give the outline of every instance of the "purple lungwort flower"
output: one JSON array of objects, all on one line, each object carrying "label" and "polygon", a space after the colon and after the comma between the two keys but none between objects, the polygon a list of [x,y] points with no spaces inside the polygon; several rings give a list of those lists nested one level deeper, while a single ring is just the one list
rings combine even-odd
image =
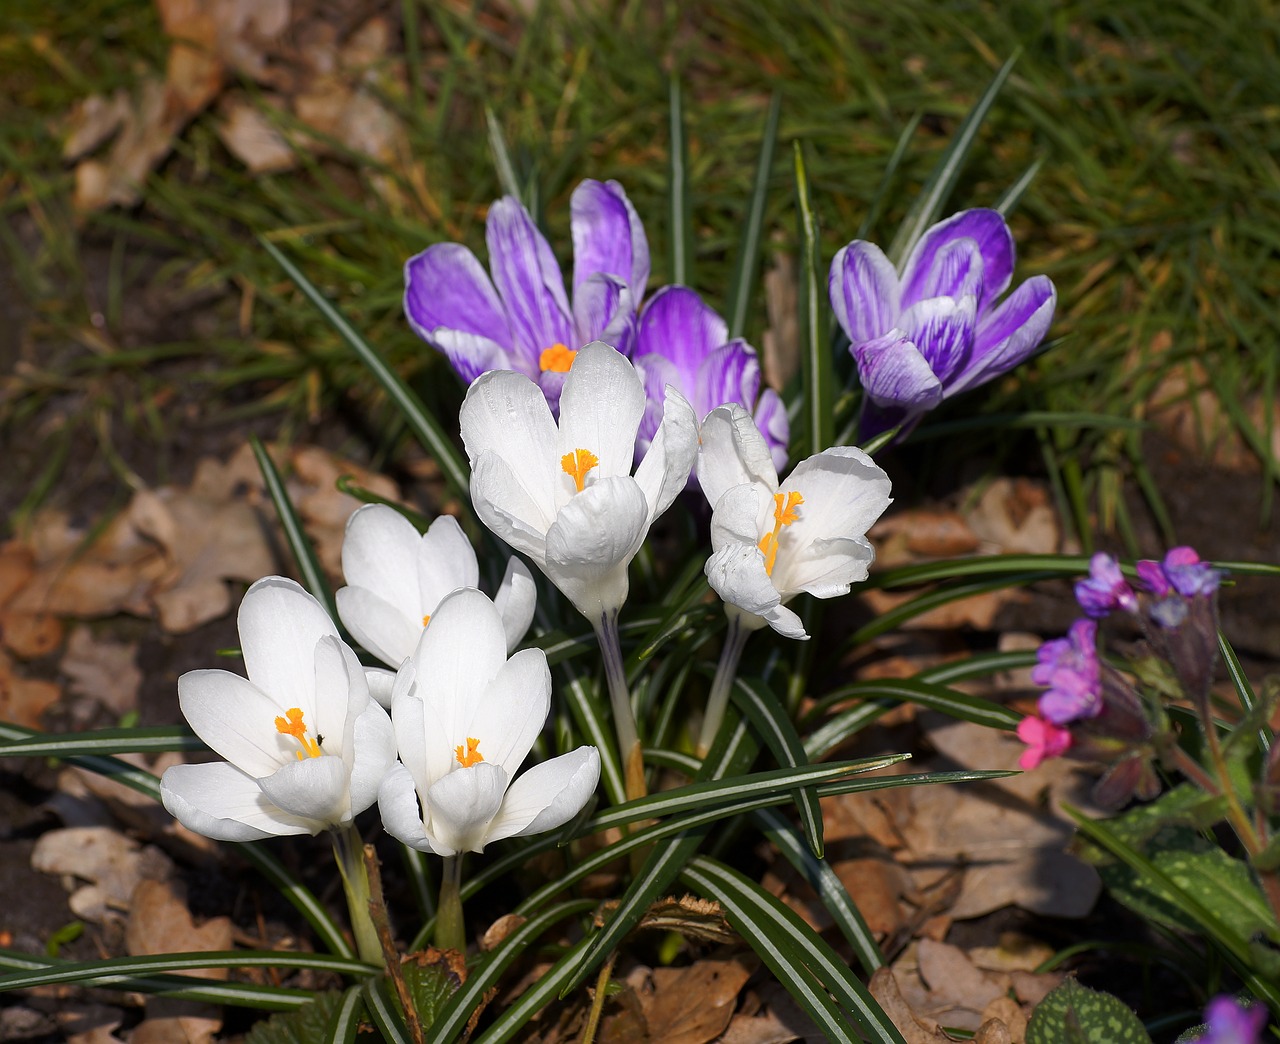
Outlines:
[{"label": "purple lungwort flower", "polygon": [[571,228],[574,247],[573,299],[571,308],[560,268],[547,242],[519,200],[508,196],[494,203],[487,214],[486,235],[492,280],[470,249],[458,243],[438,243],[406,261],[404,309],[412,327],[429,344],[444,354],[461,379],[468,384],[482,373],[498,369],[518,370],[539,383],[554,411],[576,349],[600,339],[629,355],[634,334],[636,310],[649,275],[649,249],[641,222],[619,183],[583,180],[571,196]]},{"label": "purple lungwort flower", "polygon": [[662,420],[665,388],[669,383],[683,393],[692,406],[699,423],[717,406],[737,403],[751,413],[768,446],[776,469],[786,468],[789,424],[785,406],[776,391],[769,387],[760,392],[761,373],[756,350],[741,338],[729,339],[727,323],[694,292],[685,286],[672,285],[655,292],[639,317],[632,360],[645,385],[647,402],[636,445],[637,461],[644,455]]},{"label": "purple lungwort flower", "polygon": [[1267,1020],[1267,1012],[1265,1006],[1258,1004],[1246,1007],[1233,998],[1225,995],[1214,998],[1206,1008],[1205,1017],[1208,1032],[1197,1038],[1198,1044],[1258,1044],[1259,1036]]},{"label": "purple lungwort flower", "polygon": [[1117,608],[1131,613],[1138,609],[1138,600],[1135,592],[1125,579],[1116,559],[1102,552],[1093,555],[1090,561],[1090,577],[1076,583],[1074,589],[1077,602],[1089,617],[1103,618]]},{"label": "purple lungwort flower", "polygon": [[1056,303],[1056,289],[1045,275],[1029,278],[999,304],[995,301],[1010,285],[1016,256],[1012,236],[1002,216],[996,210],[971,208],[927,229],[898,273],[878,246],[857,239],[836,253],[829,275],[829,291],[833,309],[850,342],[860,381],[868,397],[861,422],[864,439],[902,423],[908,427],[944,399],[995,378],[1022,362],[1036,349],[1048,330]]},{"label": "purple lungwort flower", "polygon": [[1062,726],[1079,719],[1096,717],[1102,710],[1101,671],[1096,648],[1097,621],[1083,617],[1072,624],[1066,637],[1045,642],[1037,652],[1038,665],[1031,672],[1032,683],[1049,687],[1049,691],[1040,698],[1038,706],[1041,716],[1055,725]]},{"label": "purple lungwort flower", "polygon": [[1136,568],[1143,585],[1159,599],[1175,593],[1185,598],[1192,598],[1198,595],[1210,595],[1217,591],[1222,577],[1222,571],[1201,560],[1197,552],[1189,546],[1181,546],[1170,549],[1161,562],[1150,560],[1138,561]]}]

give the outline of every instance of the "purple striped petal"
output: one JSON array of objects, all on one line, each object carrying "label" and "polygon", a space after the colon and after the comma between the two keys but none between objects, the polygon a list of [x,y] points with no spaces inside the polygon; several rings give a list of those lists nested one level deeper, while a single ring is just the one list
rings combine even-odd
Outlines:
[{"label": "purple striped petal", "polygon": [[961,298],[939,297],[920,301],[902,314],[899,320],[899,326],[903,333],[917,348],[940,383],[945,387],[951,378],[971,357],[974,342],[976,321],[974,296]]},{"label": "purple striped petal", "polygon": [[671,361],[656,353],[650,353],[633,359],[633,364],[642,381],[646,397],[645,409],[641,419],[636,440],[635,459],[638,463],[645,455],[660,426],[664,414],[665,388],[669,384],[681,390],[681,381],[679,371]]},{"label": "purple striped petal", "polygon": [[461,378],[468,383],[483,371],[508,365],[512,337],[502,304],[488,277],[472,252],[460,243],[435,244],[407,261],[404,270],[405,284],[404,307],[407,319],[417,334],[438,350],[444,352]]},{"label": "purple striped petal", "polygon": [[829,275],[829,297],[838,321],[852,343],[858,344],[880,338],[895,326],[899,312],[899,286],[896,271],[878,246],[864,241],[853,241],[839,251],[833,260]]},{"label": "purple striped petal", "polygon": [[920,296],[910,301],[904,300],[904,311],[912,305],[931,298],[942,297],[960,298],[968,295],[980,300],[984,281],[984,269],[982,256],[975,241],[967,238],[952,241],[937,251],[933,265],[919,286]]},{"label": "purple striped petal", "polygon": [[760,382],[760,369],[756,351],[740,337],[715,350],[704,359],[698,370],[696,385],[693,389],[681,389],[689,399],[699,422],[717,406],[736,403],[750,410],[755,402]]},{"label": "purple striped petal", "polygon": [[967,363],[951,382],[946,391],[949,396],[994,378],[1018,365],[1034,352],[1048,331],[1056,305],[1056,289],[1046,276],[1037,276],[1027,280],[993,310],[983,317],[976,330],[973,351]]},{"label": "purple striped petal", "polygon": [[942,398],[941,383],[932,371],[926,359],[908,337],[898,330],[893,330],[883,337],[850,347],[858,369],[860,382],[871,400],[880,407],[898,407],[921,412],[933,408]]},{"label": "purple striped petal", "polygon": [[586,178],[575,190],[571,198],[571,227],[574,250],[574,284],[575,295],[582,284],[598,273],[611,275],[628,285],[637,304],[642,300],[649,273],[650,254],[642,223],[620,184],[616,181],[602,182]]},{"label": "purple striped petal", "polygon": [[575,288],[573,303],[575,348],[597,340],[602,340],[625,355],[630,355],[635,333],[634,299],[627,285],[615,277],[602,273],[597,273]]},{"label": "purple striped petal", "polygon": [[788,459],[789,427],[789,419],[785,405],[778,393],[772,388],[766,388],[761,394],[753,416],[756,425],[764,437],[769,449],[775,469],[780,473],[784,470]]},{"label": "purple striped petal", "polygon": [[1015,255],[1013,238],[1002,216],[997,211],[988,209],[972,209],[958,213],[927,230],[910,255],[903,269],[902,286],[902,299],[905,304],[916,302],[927,296],[923,288],[930,282],[941,251],[951,243],[960,239],[972,239],[982,257],[984,277],[982,295],[977,303],[980,314],[1007,289],[1012,277]]},{"label": "purple striped petal", "polygon": [[486,228],[486,237],[494,283],[506,307],[514,337],[514,354],[523,354],[536,369],[542,350],[560,342],[574,349],[569,308],[561,271],[549,246],[522,205],[512,197],[503,197],[490,208]]},{"label": "purple striped petal", "polygon": [[700,364],[710,354],[727,342],[727,325],[717,313],[703,302],[697,293],[683,286],[673,285],[662,288],[651,298],[640,317],[635,348],[636,355],[659,354],[674,363],[681,379],[673,383],[687,394],[695,388]]}]

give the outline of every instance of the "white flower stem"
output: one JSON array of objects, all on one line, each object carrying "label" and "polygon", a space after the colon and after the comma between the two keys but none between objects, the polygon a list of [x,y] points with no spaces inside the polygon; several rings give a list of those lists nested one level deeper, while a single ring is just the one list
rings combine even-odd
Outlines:
[{"label": "white flower stem", "polygon": [[380,965],[384,964],[384,954],[370,910],[371,889],[367,871],[363,857],[363,841],[355,824],[332,831],[333,848],[342,881],[359,958],[371,964]]},{"label": "white flower stem", "polygon": [[741,655],[751,631],[743,626],[739,614],[728,613],[728,625],[724,643],[712,685],[697,745],[697,756],[705,759],[722,725]]},{"label": "white flower stem", "polygon": [[466,937],[463,918],[462,902],[460,893],[463,853],[444,858],[434,934],[435,945],[441,949],[450,949],[466,954]]},{"label": "white flower stem", "polygon": [[595,631],[601,649],[620,755],[623,761],[626,796],[629,801],[647,795],[642,752],[626,679],[617,622],[617,610],[603,612],[595,623]]}]

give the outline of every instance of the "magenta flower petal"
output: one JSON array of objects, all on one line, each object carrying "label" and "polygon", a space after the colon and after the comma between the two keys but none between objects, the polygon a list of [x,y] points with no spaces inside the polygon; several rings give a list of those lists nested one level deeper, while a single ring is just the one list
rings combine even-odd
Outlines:
[{"label": "magenta flower petal", "polygon": [[1033,770],[1045,759],[1059,756],[1071,747],[1072,737],[1069,731],[1039,717],[1029,716],[1022,719],[1017,728],[1017,735],[1029,748],[1019,757],[1019,766],[1026,771]]},{"label": "magenta flower petal", "polygon": [[1115,558],[1100,551],[1093,555],[1090,562],[1090,577],[1075,584],[1074,591],[1078,603],[1089,617],[1101,618],[1118,609],[1134,613],[1138,607],[1137,596],[1126,580]]},{"label": "magenta flower petal", "polygon": [[933,274],[941,255],[957,240],[969,239],[973,241],[982,258],[983,290],[977,306],[980,314],[1010,285],[1014,265],[1015,249],[1012,236],[1001,213],[988,209],[972,209],[960,212],[933,226],[922,236],[904,265],[901,279],[903,308],[908,307],[915,302],[943,291],[938,289],[938,280]]},{"label": "magenta flower petal", "polygon": [[1240,1004],[1234,997],[1220,996],[1213,999],[1206,1008],[1205,1019],[1209,1033],[1198,1038],[1199,1044],[1258,1044],[1260,1034],[1267,1021],[1267,1011],[1264,1005],[1258,1004],[1247,1006]]},{"label": "magenta flower petal", "polygon": [[864,241],[853,241],[836,253],[829,273],[829,296],[839,322],[854,345],[882,337],[894,327],[900,310],[899,286],[896,271],[878,246]]},{"label": "magenta flower petal", "polygon": [[514,349],[536,368],[542,351],[559,343],[574,349],[570,312],[560,269],[549,246],[522,205],[512,197],[504,197],[490,207],[486,227],[486,238],[494,282],[507,310],[514,335]]},{"label": "magenta flower petal", "polygon": [[616,181],[602,182],[586,178],[575,190],[571,198],[571,226],[574,249],[574,294],[593,275],[599,273],[612,276],[629,287],[636,304],[642,300],[648,279],[650,263],[649,249],[642,223],[620,184]]}]

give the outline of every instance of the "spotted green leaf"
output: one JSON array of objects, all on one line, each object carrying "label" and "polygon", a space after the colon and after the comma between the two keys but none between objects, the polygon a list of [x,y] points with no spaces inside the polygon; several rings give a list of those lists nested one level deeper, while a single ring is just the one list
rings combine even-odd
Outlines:
[{"label": "spotted green leaf", "polygon": [[1026,1039],[1027,1044],[1151,1044],[1151,1039],[1137,1015],[1117,998],[1110,994],[1086,988],[1073,979],[1068,979],[1044,998],[1034,1011],[1028,1027]]}]

